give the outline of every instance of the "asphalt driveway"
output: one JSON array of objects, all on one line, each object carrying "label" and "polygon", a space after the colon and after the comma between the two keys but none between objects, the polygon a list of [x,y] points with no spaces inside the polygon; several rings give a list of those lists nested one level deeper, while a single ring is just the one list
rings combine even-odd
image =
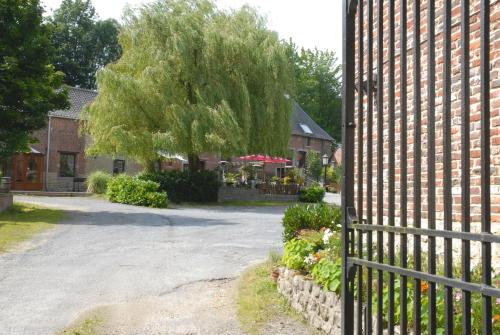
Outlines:
[{"label": "asphalt driveway", "polygon": [[184,285],[205,280],[235,277],[245,267],[266,258],[270,250],[278,250],[281,245],[281,227],[280,222],[284,208],[278,207],[212,207],[169,209],[153,209],[115,204],[92,198],[66,198],[16,197],[16,201],[26,202],[62,208],[68,212],[68,218],[54,229],[40,235],[11,253],[0,255],[0,335],[52,334],[63,328],[85,311],[98,305],[120,303],[147,297],[165,295]]}]

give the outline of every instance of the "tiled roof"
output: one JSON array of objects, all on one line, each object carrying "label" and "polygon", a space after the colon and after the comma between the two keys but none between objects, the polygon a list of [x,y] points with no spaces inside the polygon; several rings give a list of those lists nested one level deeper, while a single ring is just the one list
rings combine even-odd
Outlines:
[{"label": "tiled roof", "polygon": [[317,124],[302,108],[297,102],[293,101],[293,110],[291,120],[291,126],[292,134],[302,136],[321,139],[323,140],[334,141],[332,137]]},{"label": "tiled roof", "polygon": [[68,109],[63,110],[59,110],[53,111],[48,114],[51,116],[65,118],[75,119],[79,119],[81,111],[86,104],[93,102],[97,95],[97,91],[90,90],[86,89],[72,87],[68,87],[68,98],[70,106]]}]

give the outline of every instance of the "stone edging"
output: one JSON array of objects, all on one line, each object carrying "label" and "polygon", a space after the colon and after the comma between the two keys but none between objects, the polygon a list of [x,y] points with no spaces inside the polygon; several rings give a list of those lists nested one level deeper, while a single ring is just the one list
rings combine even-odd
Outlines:
[{"label": "stone edging", "polygon": [[304,316],[310,325],[318,330],[320,330],[329,335],[337,334],[341,334],[341,301],[339,296],[333,292],[326,292],[322,290],[320,286],[294,271],[283,267],[279,267],[278,288],[279,292],[286,297],[291,307]]}]

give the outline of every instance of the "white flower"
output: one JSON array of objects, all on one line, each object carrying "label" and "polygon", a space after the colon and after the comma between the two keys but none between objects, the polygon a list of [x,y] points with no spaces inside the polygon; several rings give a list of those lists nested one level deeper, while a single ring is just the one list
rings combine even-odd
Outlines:
[{"label": "white flower", "polygon": [[313,254],[309,254],[306,258],[305,256],[304,263],[307,265],[311,265],[315,263],[316,261],[316,259]]},{"label": "white flower", "polygon": [[333,235],[333,233],[330,229],[326,229],[323,234],[323,242],[324,244],[328,244],[330,239]]}]

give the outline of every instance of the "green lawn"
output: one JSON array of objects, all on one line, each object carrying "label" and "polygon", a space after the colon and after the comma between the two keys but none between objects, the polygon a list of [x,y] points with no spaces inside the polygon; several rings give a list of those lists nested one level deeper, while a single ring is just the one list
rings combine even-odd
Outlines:
[{"label": "green lawn", "polygon": [[63,212],[59,210],[44,208],[32,205],[17,203],[10,208],[0,214],[0,253],[8,251],[21,242],[31,239],[36,234],[51,228],[64,217]]}]

